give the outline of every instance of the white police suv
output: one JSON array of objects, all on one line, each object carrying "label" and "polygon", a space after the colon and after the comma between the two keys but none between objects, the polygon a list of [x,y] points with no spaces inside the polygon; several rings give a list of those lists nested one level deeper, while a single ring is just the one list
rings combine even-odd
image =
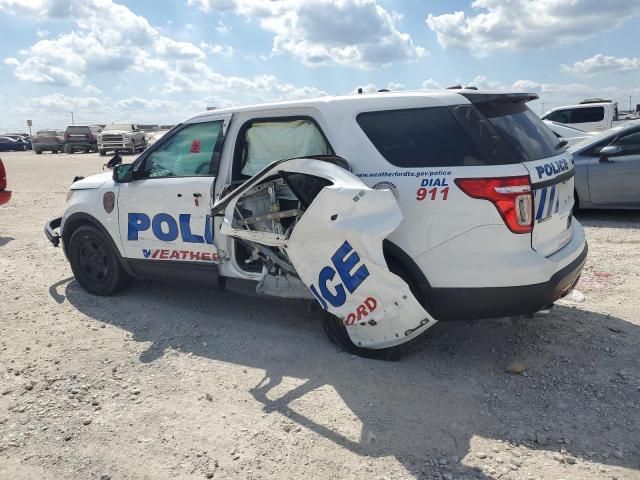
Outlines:
[{"label": "white police suv", "polygon": [[583,229],[573,218],[574,165],[563,144],[525,104],[536,95],[452,90],[441,92],[410,92],[334,97],[210,111],[198,114],[175,127],[131,164],[116,166],[113,171],[74,181],[63,217],[49,221],[44,231],[55,246],[61,240],[77,281],[89,292],[106,296],[126,287],[133,277],[182,279],[186,282],[216,282],[223,286],[227,277],[253,281],[259,293],[281,297],[314,299],[328,312],[323,325],[331,339],[350,351],[367,356],[389,356],[438,321],[530,314],[545,308],[570,291],[578,279],[588,251]]}]

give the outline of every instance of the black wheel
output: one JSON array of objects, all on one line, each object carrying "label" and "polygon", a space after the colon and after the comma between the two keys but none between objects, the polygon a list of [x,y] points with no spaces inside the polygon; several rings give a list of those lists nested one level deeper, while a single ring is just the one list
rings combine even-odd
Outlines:
[{"label": "black wheel", "polygon": [[43,153],[41,150],[35,150],[35,152],[38,156],[39,155]]},{"label": "black wheel", "polygon": [[[415,339],[397,346],[381,349],[372,349],[360,347],[354,344],[348,335],[347,328],[343,323],[341,319],[325,311],[322,322],[324,330],[331,342],[348,352],[362,357],[376,359],[391,361],[398,360],[407,353],[409,345],[411,345]],[[403,279],[409,286],[412,292],[419,300],[421,297],[416,290],[415,283],[406,269],[398,262],[392,258],[388,258],[387,262],[390,271]]]},{"label": "black wheel", "polygon": [[99,155],[102,156],[106,156],[106,150],[100,149],[99,151]]},{"label": "black wheel", "polygon": [[124,288],[130,284],[132,277],[125,272],[120,263],[115,252],[106,238],[96,227],[89,225],[84,225],[77,228],[71,236],[68,251],[70,264],[75,277],[82,287],[89,292],[97,295],[108,296]]}]

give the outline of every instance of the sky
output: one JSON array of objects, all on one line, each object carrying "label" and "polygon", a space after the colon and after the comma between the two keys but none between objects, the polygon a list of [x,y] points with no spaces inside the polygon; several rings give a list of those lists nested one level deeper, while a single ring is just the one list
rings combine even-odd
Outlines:
[{"label": "sky", "polygon": [[618,100],[621,111],[640,103],[640,63],[637,28],[640,23],[640,0],[126,0],[0,0],[0,131],[25,130],[27,118],[33,120],[34,128],[66,127],[73,111],[75,124],[126,121],[145,123],[175,123],[209,106],[221,107],[353,93],[360,86],[366,91],[438,89],[457,84],[485,89],[534,92],[541,98],[529,104],[536,112],[594,97]]}]

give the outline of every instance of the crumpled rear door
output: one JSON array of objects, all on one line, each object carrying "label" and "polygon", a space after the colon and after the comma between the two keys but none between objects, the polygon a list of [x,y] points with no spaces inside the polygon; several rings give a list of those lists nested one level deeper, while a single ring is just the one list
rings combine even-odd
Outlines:
[{"label": "crumpled rear door", "polygon": [[[388,270],[383,253],[383,241],[402,221],[402,213],[391,190],[371,190],[354,175],[342,168],[324,161],[312,159],[296,159],[276,162],[233,192],[234,199],[221,199],[214,207],[214,212],[225,203],[225,220],[220,231],[234,237],[232,224],[235,205],[243,190],[253,187],[263,178],[286,172],[306,174],[327,179],[332,184],[323,188],[307,208],[288,238],[280,239],[295,271],[324,309],[342,319],[350,338],[356,345],[366,348],[385,348],[403,343],[418,335],[435,323],[411,292],[406,282]],[[265,239],[265,245],[280,244]]]}]

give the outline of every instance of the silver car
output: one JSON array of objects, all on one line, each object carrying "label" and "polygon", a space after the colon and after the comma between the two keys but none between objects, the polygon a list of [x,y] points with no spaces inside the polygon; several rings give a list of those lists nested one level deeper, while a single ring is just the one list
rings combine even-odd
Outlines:
[{"label": "silver car", "polygon": [[628,122],[572,146],[569,150],[573,155],[575,166],[575,208],[614,209],[640,209],[640,122]]}]

